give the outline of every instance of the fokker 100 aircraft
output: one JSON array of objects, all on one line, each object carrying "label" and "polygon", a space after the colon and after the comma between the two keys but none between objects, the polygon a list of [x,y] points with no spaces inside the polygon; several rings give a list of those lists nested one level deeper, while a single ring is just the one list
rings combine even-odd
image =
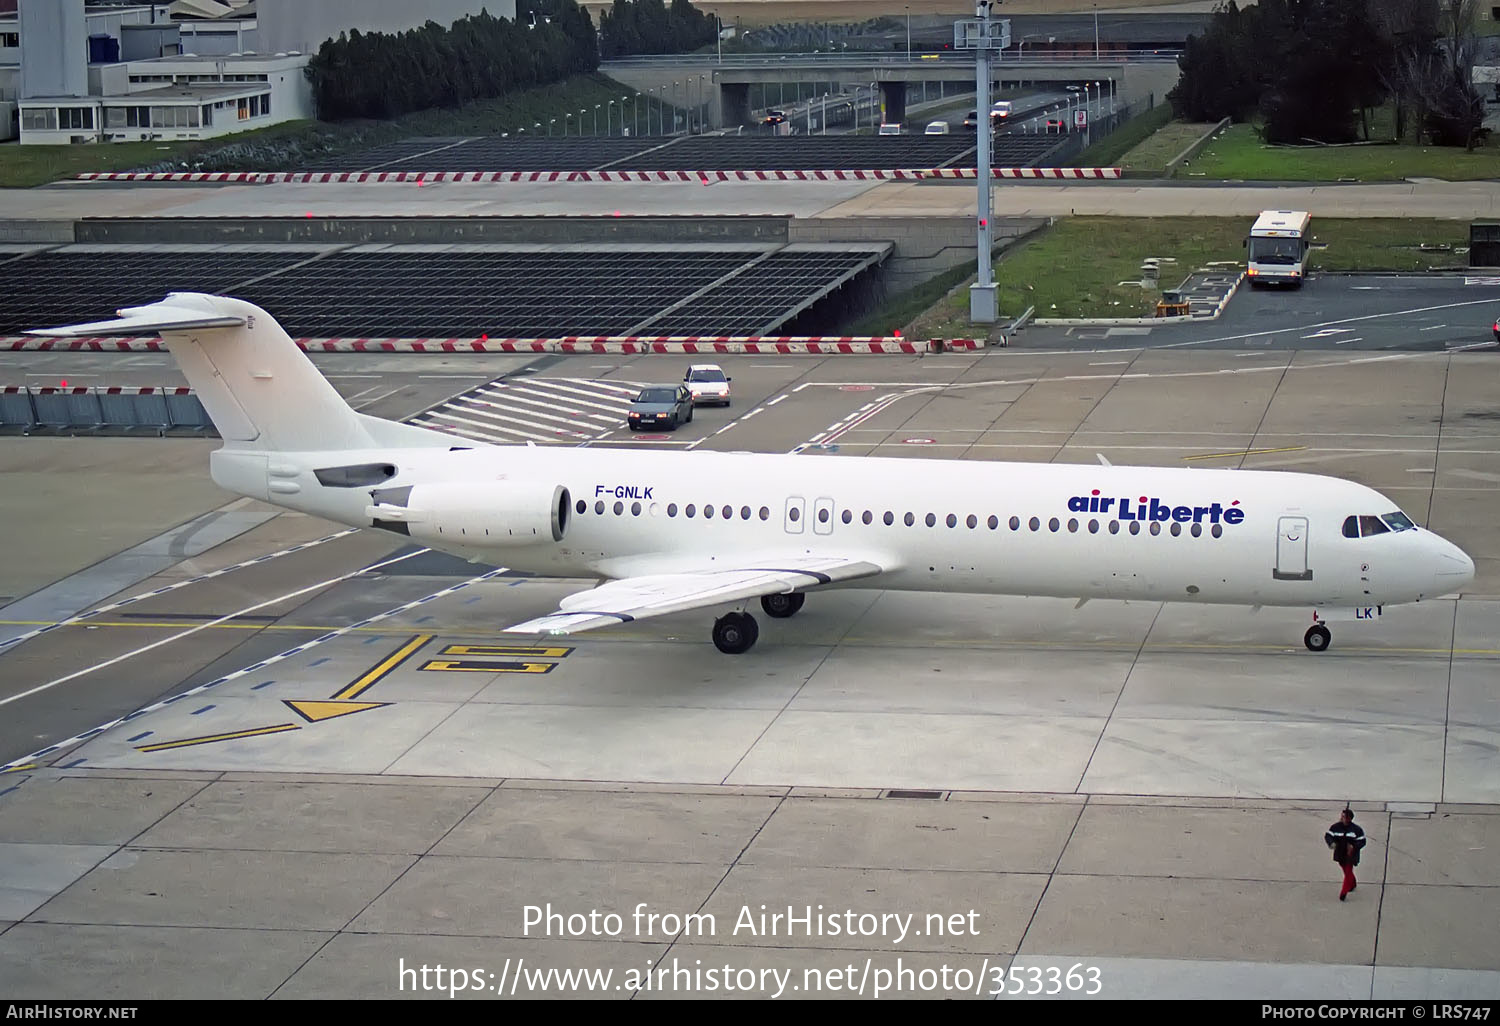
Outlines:
[{"label": "fokker 100 aircraft", "polygon": [[225,441],[211,456],[211,478],[227,490],[353,526],[386,530],[469,560],[552,576],[602,578],[605,583],[563,599],[558,610],[507,629],[523,634],[566,634],[668,613],[734,604],[713,623],[712,640],[723,653],[744,653],[758,640],[758,623],[743,607],[754,599],[770,617],[792,617],[810,592],[839,587],[1013,595],[1308,607],[1314,616],[1303,642],[1312,651],[1324,651],[1332,639],[1325,620],[1377,614],[1381,607],[1452,594],[1474,579],[1474,562],[1458,547],[1413,523],[1393,502],[1366,486],[1329,477],[1286,472],[989,462],[486,445],[354,412],[269,314],[241,299],[177,292],[158,303],[118,311],[120,319],[30,332],[51,337],[160,333]]}]

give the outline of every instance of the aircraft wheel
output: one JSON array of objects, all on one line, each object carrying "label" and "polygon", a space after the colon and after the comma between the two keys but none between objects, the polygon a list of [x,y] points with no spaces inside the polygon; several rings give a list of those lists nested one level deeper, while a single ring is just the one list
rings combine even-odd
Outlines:
[{"label": "aircraft wheel", "polygon": [[725,654],[741,654],[749,650],[755,643],[758,638],[758,626],[753,617],[746,613],[729,613],[715,621],[712,632],[713,641],[717,648]]},{"label": "aircraft wheel", "polygon": [[760,601],[763,609],[767,615],[776,618],[785,618],[793,616],[800,610],[805,600],[805,594],[799,592],[787,594],[777,594],[762,596]]},{"label": "aircraft wheel", "polygon": [[1316,624],[1308,629],[1304,637],[1304,644],[1310,651],[1319,652],[1326,650],[1331,642],[1331,633],[1329,629],[1321,624]]}]

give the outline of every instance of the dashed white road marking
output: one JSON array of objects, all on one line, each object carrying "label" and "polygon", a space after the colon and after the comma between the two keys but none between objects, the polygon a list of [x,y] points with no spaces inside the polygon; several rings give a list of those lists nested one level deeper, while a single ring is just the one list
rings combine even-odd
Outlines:
[{"label": "dashed white road marking", "polygon": [[34,695],[190,636],[199,632],[267,607],[328,587],[364,573],[408,559],[428,551],[423,549],[378,563],[373,566],[361,568],[253,605],[204,623],[130,651],[0,700],[0,708]]}]

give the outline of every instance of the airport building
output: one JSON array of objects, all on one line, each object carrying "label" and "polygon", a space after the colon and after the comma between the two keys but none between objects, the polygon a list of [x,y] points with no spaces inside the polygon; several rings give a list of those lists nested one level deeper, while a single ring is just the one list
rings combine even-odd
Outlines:
[{"label": "airport building", "polygon": [[430,0],[418,9],[400,0],[325,0],[314,5],[296,0],[175,0],[171,3],[87,3],[83,0],[0,0],[0,139],[19,139],[22,144],[74,144],[94,142],[205,139],[290,120],[314,118],[314,102],[304,72],[310,56],[327,39],[349,30],[399,32],[432,20],[447,24],[485,9],[497,16],[515,18],[516,0]]}]

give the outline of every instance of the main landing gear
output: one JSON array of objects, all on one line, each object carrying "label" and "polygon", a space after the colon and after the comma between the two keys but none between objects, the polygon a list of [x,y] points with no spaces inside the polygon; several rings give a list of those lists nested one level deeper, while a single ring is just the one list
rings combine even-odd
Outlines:
[{"label": "main landing gear", "polygon": [[787,618],[798,612],[803,606],[805,599],[805,594],[800,592],[794,592],[762,596],[761,603],[763,610],[770,616],[776,618]]},{"label": "main landing gear", "polygon": [[1304,644],[1310,651],[1321,652],[1327,649],[1331,642],[1331,632],[1324,624],[1318,623],[1309,628],[1304,636]]},{"label": "main landing gear", "polygon": [[758,624],[751,614],[740,612],[731,612],[716,620],[713,626],[712,635],[714,643],[719,650],[726,654],[741,654],[749,650],[755,643],[758,638]]},{"label": "main landing gear", "polygon": [[[758,624],[754,617],[746,611],[730,612],[714,622],[712,633],[713,642],[720,651],[727,654],[741,654],[749,650],[758,640]],[[805,601],[805,593],[781,593],[761,597],[761,605],[766,614],[774,618],[786,618],[794,615],[801,609]]]}]

